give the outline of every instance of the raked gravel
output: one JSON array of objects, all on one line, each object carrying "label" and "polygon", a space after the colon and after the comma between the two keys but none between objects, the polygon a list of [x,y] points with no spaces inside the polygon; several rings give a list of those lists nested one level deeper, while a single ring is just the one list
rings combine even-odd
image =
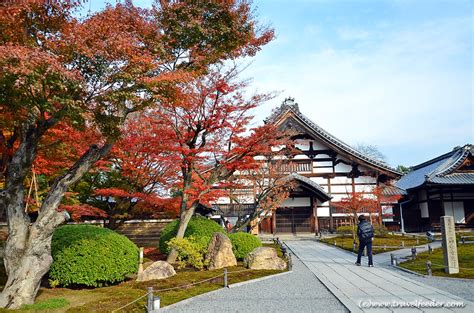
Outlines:
[{"label": "raked gravel", "polygon": [[171,307],[162,311],[168,312],[250,312],[254,313],[261,312],[349,312],[337,299],[315,276],[303,263],[296,258],[294,258],[293,272],[287,274],[231,288],[225,288],[206,295],[202,295]]}]

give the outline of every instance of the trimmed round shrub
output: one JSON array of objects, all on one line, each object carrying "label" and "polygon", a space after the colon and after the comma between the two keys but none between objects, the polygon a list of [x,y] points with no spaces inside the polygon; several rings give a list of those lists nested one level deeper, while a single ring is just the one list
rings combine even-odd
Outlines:
[{"label": "trimmed round shrub", "polygon": [[53,262],[50,269],[49,276],[52,285],[68,286],[73,285],[97,287],[120,282],[124,280],[126,276],[137,272],[139,260],[139,251],[136,245],[126,237],[108,229],[96,226],[88,225],[65,225],[60,227],[54,232],[52,240],[52,252]]},{"label": "trimmed round shrub", "polygon": [[[213,234],[217,232],[225,233],[225,229],[214,221],[203,217],[197,216],[191,218],[186,229],[184,237],[188,237],[192,236],[196,242],[207,247],[208,246]],[[159,248],[160,252],[165,253],[169,253],[170,249],[168,245],[168,241],[175,237],[177,233],[179,224],[179,220],[175,220],[167,225],[160,234]]]},{"label": "trimmed round shrub", "polygon": [[352,234],[356,229],[357,228],[352,226],[348,225],[350,226],[341,226],[337,227],[336,232],[338,234]]},{"label": "trimmed round shrub", "polygon": [[232,243],[232,247],[235,257],[240,260],[244,259],[248,254],[256,248],[262,246],[261,240],[254,235],[248,233],[240,232],[229,234],[229,238]]}]

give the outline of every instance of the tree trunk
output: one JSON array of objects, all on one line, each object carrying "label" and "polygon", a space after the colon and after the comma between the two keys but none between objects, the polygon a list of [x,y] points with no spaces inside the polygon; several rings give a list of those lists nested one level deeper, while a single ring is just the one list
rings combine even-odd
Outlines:
[{"label": "tree trunk", "polygon": [[[180,221],[176,238],[180,239],[184,238],[184,235],[188,224],[195,211],[195,209],[197,206],[197,201],[195,201],[191,206],[191,207],[183,211],[180,216]],[[167,258],[167,262],[172,264],[176,262],[177,255],[177,251],[175,249],[171,249],[171,250]]]},{"label": "tree trunk", "polygon": [[[8,278],[3,291],[0,296],[0,307],[6,308],[17,309],[24,305],[33,303],[41,283],[42,278],[48,271],[53,260],[51,256],[51,241],[54,229],[57,227],[50,227],[50,230],[43,231],[34,225],[25,231],[29,234],[26,243],[23,236],[14,235],[8,237],[5,254],[5,262]],[[50,225],[59,225],[65,221],[65,213],[57,212]],[[13,250],[19,246],[25,246],[23,251]]]},{"label": "tree trunk", "polygon": [[42,277],[47,273],[52,262],[51,251],[51,240],[55,229],[67,219],[67,213],[56,211],[67,189],[87,172],[94,163],[110,151],[112,144],[108,142],[101,147],[93,146],[62,176],[53,183],[41,206],[40,213],[36,221],[31,225],[28,217],[24,211],[24,191],[23,184],[24,178],[33,161],[37,144],[26,139],[15,153],[9,166],[6,184],[4,203],[7,211],[9,234],[5,248],[4,262],[8,280],[0,296],[0,307],[14,309],[19,309],[22,305],[33,303],[40,285]]}]

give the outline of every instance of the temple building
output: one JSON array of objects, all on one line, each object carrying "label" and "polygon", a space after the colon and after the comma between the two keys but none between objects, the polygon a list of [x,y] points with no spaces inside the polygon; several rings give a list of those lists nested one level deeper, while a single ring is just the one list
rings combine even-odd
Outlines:
[{"label": "temple building", "polygon": [[400,221],[402,231],[416,231],[439,230],[441,216],[446,215],[453,216],[457,228],[474,228],[474,145],[467,144],[462,147],[455,147],[452,151],[415,166],[397,182],[396,186],[405,190],[407,194],[400,201],[400,211],[395,210],[395,219]]},{"label": "temple building", "polygon": [[[399,178],[401,174],[384,163],[360,152],[332,135],[317,125],[309,118],[300,112],[298,105],[293,99],[289,98],[264,122],[276,124],[282,132],[290,130],[298,153],[291,156],[286,166],[287,180],[293,182],[296,186],[285,201],[276,209],[261,216],[259,222],[259,233],[313,233],[326,230],[330,231],[335,230],[338,226],[349,225],[353,219],[351,215],[332,205],[354,192],[367,194],[367,198],[373,196],[372,190],[377,186],[385,185]],[[247,203],[244,194],[238,206],[228,199],[224,197],[213,203],[213,208],[219,211],[223,216],[234,219],[249,214],[256,209],[256,205],[252,201],[253,197],[249,194],[257,192],[253,186],[247,186]],[[392,221],[392,204],[382,204],[384,211],[380,213],[386,222]],[[399,190],[392,185],[392,192]]]}]

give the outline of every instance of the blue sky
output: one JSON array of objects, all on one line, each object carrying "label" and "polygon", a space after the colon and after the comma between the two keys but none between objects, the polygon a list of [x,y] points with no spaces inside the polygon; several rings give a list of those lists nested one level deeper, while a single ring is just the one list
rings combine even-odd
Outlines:
[{"label": "blue sky", "polygon": [[[355,145],[359,143],[375,145],[386,155],[391,165],[414,165],[451,150],[455,146],[474,142],[473,75],[473,1],[405,0],[384,1],[380,0],[296,0],[290,1],[276,0],[254,1],[259,22],[273,26],[278,37],[269,44],[255,57],[243,76],[254,79],[251,88],[260,92],[280,91],[279,95],[257,110],[259,120],[265,117],[288,96],[294,97],[302,112],[326,130],[348,143]],[[94,1],[91,6],[93,11],[103,5],[103,1]],[[143,0],[134,2],[145,7],[153,1]]]}]

